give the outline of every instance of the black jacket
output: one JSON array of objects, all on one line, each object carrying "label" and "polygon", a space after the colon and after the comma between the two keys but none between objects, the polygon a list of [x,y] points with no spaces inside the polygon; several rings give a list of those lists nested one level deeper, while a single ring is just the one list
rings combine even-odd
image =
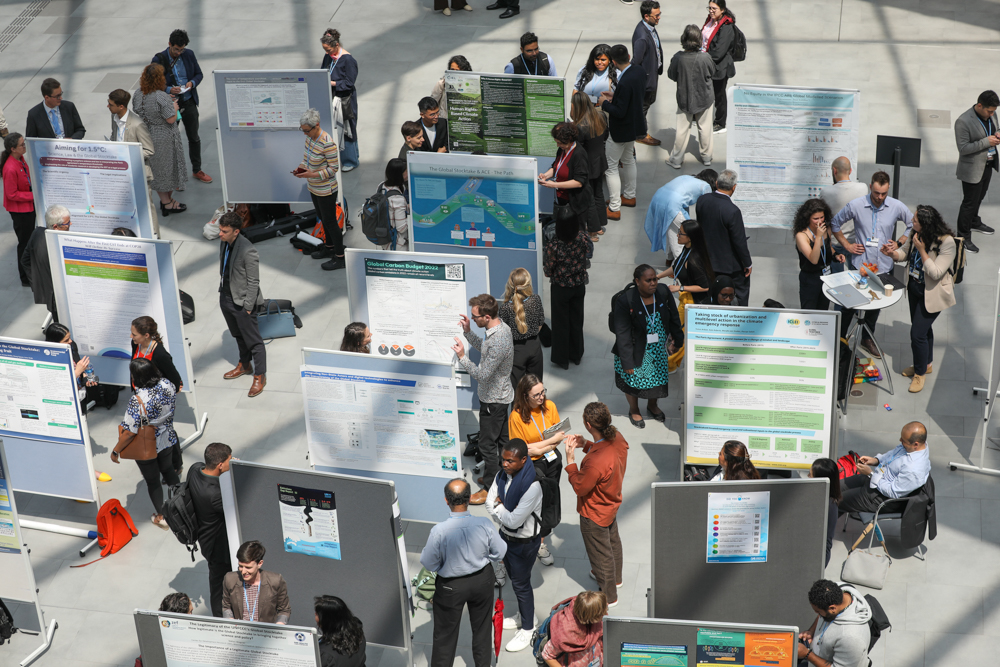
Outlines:
[{"label": "black jacket", "polygon": [[190,467],[187,477],[188,491],[191,497],[198,522],[198,541],[203,556],[210,561],[224,561],[228,563],[228,537],[222,501],[222,497],[219,478],[203,474],[204,464],[199,462]]},{"label": "black jacket", "polygon": [[643,114],[643,105],[645,94],[646,73],[640,65],[631,64],[620,77],[612,99],[602,103],[601,107],[609,116],[609,129],[612,140],[618,143],[626,143],[645,136],[647,129],[645,118]]},{"label": "black jacket", "polygon": [[631,64],[640,66],[647,74],[645,91],[656,93],[659,75],[663,74],[663,57],[662,44],[658,46],[651,32],[646,26],[645,21],[640,21],[634,31],[632,38],[633,55]]},{"label": "black jacket", "polygon": [[[647,323],[646,316],[648,307],[643,304],[637,288],[631,283],[613,302],[613,314],[616,341],[612,351],[621,358],[623,369],[641,368],[646,348]],[[655,293],[655,311],[659,313],[665,328],[672,338],[676,347],[684,345],[684,334],[674,299],[666,284],[659,283]],[[661,340],[659,344],[667,345],[667,341]]]},{"label": "black jacket", "polygon": [[924,542],[925,531],[928,539],[932,540],[936,538],[937,531],[936,522],[935,489],[932,477],[928,476],[924,486],[916,492],[906,498],[906,505],[903,511],[900,528],[900,543],[903,549],[914,549]]},{"label": "black jacket", "polygon": [[[594,203],[594,196],[589,181],[590,177],[589,156],[578,142],[567,162],[569,173],[567,180],[576,180],[582,184],[581,188],[557,190],[566,194],[570,208],[575,215],[584,215]],[[563,156],[563,151],[559,149],[553,162],[553,171],[558,165],[559,161]]]},{"label": "black jacket", "polygon": [[27,245],[20,259],[22,265],[29,279],[35,304],[45,304],[50,313],[55,313],[54,288],[46,241],[46,227],[36,227],[29,238]]},{"label": "black jacket", "polygon": [[716,72],[712,79],[718,80],[732,78],[736,73],[735,65],[730,51],[735,40],[735,30],[731,19],[719,27],[714,37],[708,46],[707,52],[712,58],[716,65]]},{"label": "black jacket", "polygon": [[732,274],[752,266],[752,261],[748,247],[745,228],[741,212],[728,196],[715,192],[700,196],[696,204],[696,217],[702,228],[712,267],[716,274]]},{"label": "black jacket", "polygon": [[592,134],[590,129],[584,126],[579,128],[578,145],[585,150],[588,158],[589,166],[589,175],[591,180],[599,178],[604,174],[607,168],[606,149],[606,143],[609,133],[606,126],[603,134],[596,136]]},{"label": "black jacket", "polygon": [[[203,81],[203,73],[192,49],[185,48],[178,59],[183,63],[187,79],[193,83],[190,93],[195,105],[199,104],[198,88]],[[178,84],[171,64],[173,60],[169,53],[169,48],[154,55],[151,62],[161,65],[164,69],[167,86],[174,87]]]},{"label": "black jacket", "polygon": [[[172,360],[172,356],[169,353],[161,344],[157,344],[153,351],[151,360],[154,365],[159,370],[161,375],[172,383],[176,391],[180,391],[182,380]],[[137,346],[133,341],[131,347],[132,358],[135,358]]]},{"label": "black jacket", "polygon": [[447,120],[443,118],[439,118],[435,126],[436,130],[436,134],[434,142],[432,143],[421,119],[415,121],[420,125],[424,140],[418,151],[425,152],[437,152],[442,147],[448,148],[448,124]]},{"label": "black jacket", "polygon": [[[55,139],[56,137],[51,125],[44,103],[39,103],[28,111],[25,129],[25,137],[31,137]],[[85,128],[74,104],[67,100],[63,100],[58,108],[62,123],[65,138],[74,139],[83,139],[85,135]]]}]

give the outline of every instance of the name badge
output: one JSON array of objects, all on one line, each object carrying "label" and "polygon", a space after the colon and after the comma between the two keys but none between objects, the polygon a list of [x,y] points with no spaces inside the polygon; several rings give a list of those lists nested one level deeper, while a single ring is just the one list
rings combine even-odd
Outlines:
[{"label": "name badge", "polygon": [[822,269],[822,275],[826,276],[827,275],[831,275],[832,271],[832,267],[828,266],[827,266]]},{"label": "name badge", "polygon": [[555,461],[557,457],[555,451],[556,450],[552,450],[543,455],[545,459],[550,462]]},{"label": "name badge", "polygon": [[879,247],[879,241],[877,237],[872,236],[866,239],[865,245],[869,247]]},{"label": "name badge", "polygon": [[647,344],[655,343],[659,342],[659,338],[658,334],[654,333],[650,334],[647,334]]},{"label": "name badge", "polygon": [[915,278],[913,279],[919,280],[921,276],[920,277],[920,272],[919,270],[915,268],[911,268],[910,272],[909,273],[910,277]]}]

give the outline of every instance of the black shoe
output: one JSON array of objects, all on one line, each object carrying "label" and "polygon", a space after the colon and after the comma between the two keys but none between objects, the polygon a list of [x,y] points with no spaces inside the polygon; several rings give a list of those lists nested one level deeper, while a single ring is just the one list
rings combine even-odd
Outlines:
[{"label": "black shoe", "polygon": [[568,370],[569,368],[569,363],[567,362],[557,362],[553,361],[552,363],[556,366],[563,369],[564,370]]},{"label": "black shoe", "polygon": [[718,124],[714,124],[713,127],[713,134],[719,134],[727,132],[725,126],[722,126]]},{"label": "black shoe", "polygon": [[636,428],[644,429],[645,423],[643,419],[636,420],[632,418],[631,414],[629,414],[629,419],[633,426],[638,427]]},{"label": "black shoe", "polygon": [[173,201],[170,203],[176,203],[179,205],[175,208],[167,208],[162,202],[160,205],[161,213],[164,217],[168,216],[173,213],[179,213],[183,212],[187,210],[187,205],[177,202]]},{"label": "black shoe", "polygon": [[964,247],[966,252],[977,253],[980,251],[977,245],[969,239],[964,240]]},{"label": "black shoe", "polygon": [[503,9],[507,6],[506,5],[501,3],[502,2],[494,2],[486,7],[487,10],[494,10]]},{"label": "black shoe", "polygon": [[665,422],[665,413],[661,411],[659,412],[654,412],[647,407],[647,412],[651,418],[659,422]]},{"label": "black shoe", "polygon": [[991,227],[982,223],[978,225],[972,227],[972,231],[980,232],[986,235],[993,235],[995,230]]},{"label": "black shoe", "polygon": [[519,9],[509,8],[498,17],[501,19],[505,19],[510,18],[519,14]]},{"label": "black shoe", "polygon": [[332,247],[326,246],[322,246],[321,248],[312,252],[310,256],[314,259],[327,259],[333,257],[334,253]]},{"label": "black shoe", "polygon": [[341,256],[342,257],[334,257],[330,261],[325,262],[321,265],[321,269],[327,271],[331,271],[335,270],[344,269],[346,266],[345,258]]}]

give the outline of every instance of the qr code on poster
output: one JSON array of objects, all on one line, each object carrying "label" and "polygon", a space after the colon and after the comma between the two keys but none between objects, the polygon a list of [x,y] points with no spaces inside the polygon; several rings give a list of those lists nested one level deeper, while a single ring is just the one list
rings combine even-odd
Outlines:
[{"label": "qr code on poster", "polygon": [[446,280],[464,280],[464,264],[445,264],[445,276]]}]

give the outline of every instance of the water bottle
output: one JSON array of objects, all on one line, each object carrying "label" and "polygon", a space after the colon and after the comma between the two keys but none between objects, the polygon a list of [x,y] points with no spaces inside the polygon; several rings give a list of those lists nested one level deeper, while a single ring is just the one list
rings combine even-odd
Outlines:
[{"label": "water bottle", "polygon": [[88,366],[83,375],[85,385],[91,383],[97,384],[99,382],[99,378],[92,368],[92,366]]}]

